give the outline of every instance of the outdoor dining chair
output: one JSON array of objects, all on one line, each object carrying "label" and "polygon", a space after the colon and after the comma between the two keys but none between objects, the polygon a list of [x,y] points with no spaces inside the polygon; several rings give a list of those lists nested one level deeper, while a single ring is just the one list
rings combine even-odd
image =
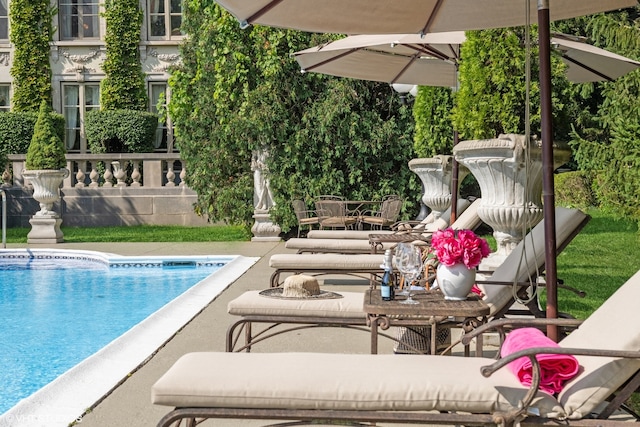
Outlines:
[{"label": "outdoor dining chair", "polygon": [[309,227],[309,230],[313,229],[313,226],[319,224],[319,219],[315,210],[308,210],[303,200],[296,199],[291,202],[297,219],[298,225],[298,230],[297,237],[300,238],[301,229],[304,227]]}]

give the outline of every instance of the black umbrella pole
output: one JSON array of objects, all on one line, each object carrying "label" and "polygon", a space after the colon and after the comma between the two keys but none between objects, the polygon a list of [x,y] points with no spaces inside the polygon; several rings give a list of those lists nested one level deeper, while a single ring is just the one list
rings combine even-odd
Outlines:
[{"label": "black umbrella pole", "polygon": [[[549,0],[538,0],[539,51],[541,107],[543,185],[542,195],[545,238],[545,270],[547,293],[547,299],[546,312],[547,318],[557,318],[557,274],[556,251],[555,213],[553,143],[551,91],[550,37]],[[558,333],[557,326],[548,325],[547,330],[547,336],[554,341],[558,342]]]}]

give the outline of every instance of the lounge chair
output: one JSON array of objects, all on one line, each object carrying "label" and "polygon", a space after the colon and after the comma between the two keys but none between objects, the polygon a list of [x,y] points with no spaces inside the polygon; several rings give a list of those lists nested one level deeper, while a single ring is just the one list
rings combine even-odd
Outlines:
[{"label": "lounge chair", "polygon": [[[271,256],[269,264],[274,270],[270,282],[272,287],[278,286],[280,282],[280,276],[284,273],[306,273],[314,275],[339,274],[352,275],[360,275],[364,273],[374,274],[381,274],[382,270],[379,266],[382,262],[382,254],[363,254],[345,255],[330,253],[321,253],[317,254],[276,254]],[[556,222],[567,220],[567,225],[557,227],[557,240],[561,242],[560,235],[568,230],[572,232],[578,227],[582,220],[589,220],[586,215],[577,210],[572,210],[559,207],[556,211]],[[536,257],[540,255],[544,258],[544,232],[529,243],[528,247],[532,248],[536,250]],[[529,260],[532,249],[523,252]],[[538,262],[539,266],[544,265]],[[540,222],[535,228],[539,226]]]},{"label": "lounge chair", "polygon": [[[449,223],[444,218],[425,225],[417,229],[405,229],[384,233],[380,230],[369,230],[365,232],[356,229],[351,233],[360,233],[361,239],[349,238],[345,239],[337,238],[316,238],[312,237],[302,238],[291,238],[284,244],[287,249],[296,249],[299,254],[306,253],[326,253],[359,254],[382,252],[386,249],[393,248],[399,241],[397,237],[401,235],[403,239],[412,237],[416,240],[428,240],[433,232],[448,227]],[[482,199],[477,199],[472,203],[463,203],[459,209],[460,216],[451,226],[455,229],[475,229],[482,223],[477,212]],[[370,241],[371,234],[377,237],[376,241]],[[350,229],[342,233],[350,233]]]},{"label": "lounge chair", "polygon": [[[311,300],[293,300],[265,298],[259,295],[259,291],[247,291],[229,303],[227,312],[240,318],[228,327],[226,351],[238,351],[250,349],[251,345],[268,338],[292,330],[329,326],[350,326],[360,328],[366,325],[366,318],[362,305],[364,295],[360,292],[341,292],[343,299]],[[483,282],[479,282],[485,293],[485,301],[490,307],[490,319],[502,317],[509,311],[514,301],[514,287],[524,293],[525,287],[519,288],[520,284],[534,283],[544,266],[544,222],[541,222],[521,241],[503,263]],[[296,267],[304,272],[324,273],[328,271],[342,273],[355,273],[347,267],[340,270],[335,262],[341,262],[352,268],[357,267],[362,272],[381,274],[383,270],[379,267],[383,260],[383,255],[339,255],[333,254],[299,255],[293,254],[289,257],[302,257],[317,263],[311,268],[309,263],[306,268]],[[579,210],[556,207],[557,245],[559,254],[588,222],[590,217]],[[542,318],[546,314],[538,307],[536,299],[530,299],[527,305],[529,313]],[[255,331],[251,328],[253,324],[268,325],[265,330]],[[290,329],[281,328],[277,332],[273,332],[274,326],[283,324],[292,325]],[[241,346],[236,346],[243,330],[245,339]]]},{"label": "lounge chair", "polygon": [[[413,369],[384,369],[399,364],[399,356],[389,355],[307,353],[239,353],[205,352],[184,354],[151,388],[152,403],[174,408],[159,421],[158,427],[165,427],[184,418],[186,422],[209,418],[228,418],[312,421],[316,420],[467,425],[529,426],[542,424],[572,426],[624,426],[621,421],[590,419],[596,417],[606,418],[640,385],[640,329],[628,326],[639,324],[640,270],[622,286],[574,331],[559,343],[560,348],[538,348],[515,353],[503,359],[450,357],[422,355],[402,355],[402,366]],[[567,382],[557,397],[538,391],[540,370],[535,353],[573,353],[581,368],[577,376]],[[527,354],[533,366],[532,386],[523,386],[513,373],[499,367],[523,354]],[[620,390],[608,406],[606,401]],[[547,319],[560,323],[569,319]]]}]

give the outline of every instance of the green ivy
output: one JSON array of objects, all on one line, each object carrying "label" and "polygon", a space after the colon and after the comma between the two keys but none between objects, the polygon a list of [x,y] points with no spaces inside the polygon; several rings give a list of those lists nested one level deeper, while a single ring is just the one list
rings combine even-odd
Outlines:
[{"label": "green ivy", "polygon": [[66,167],[65,147],[63,141],[56,132],[52,118],[50,106],[43,100],[41,104],[33,135],[26,154],[26,168],[29,170],[37,170],[60,169]]},{"label": "green ivy", "polygon": [[142,70],[139,50],[141,27],[143,20],[143,13],[139,6],[139,0],[106,0],[104,16],[106,20],[106,28],[105,41],[107,48],[105,61],[101,64],[106,76],[101,83],[101,91],[100,96],[101,108],[105,110],[126,109],[146,111],[148,99],[145,86],[145,75]]},{"label": "green ivy", "polygon": [[52,38],[52,18],[55,10],[50,7],[50,0],[10,0],[10,40],[14,47],[12,62],[10,73],[13,78],[13,95],[12,99],[14,111],[37,111],[42,100],[50,104],[52,87],[51,80],[50,51],[50,42]]}]

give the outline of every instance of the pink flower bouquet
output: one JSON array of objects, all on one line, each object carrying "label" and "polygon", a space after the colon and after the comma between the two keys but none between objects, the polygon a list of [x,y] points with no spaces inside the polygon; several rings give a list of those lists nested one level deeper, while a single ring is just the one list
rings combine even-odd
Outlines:
[{"label": "pink flower bouquet", "polygon": [[440,263],[449,266],[460,263],[471,269],[476,267],[480,264],[481,260],[489,255],[491,251],[485,239],[479,238],[472,230],[454,230],[448,227],[448,229],[437,231],[433,234],[431,242],[432,249]]}]

